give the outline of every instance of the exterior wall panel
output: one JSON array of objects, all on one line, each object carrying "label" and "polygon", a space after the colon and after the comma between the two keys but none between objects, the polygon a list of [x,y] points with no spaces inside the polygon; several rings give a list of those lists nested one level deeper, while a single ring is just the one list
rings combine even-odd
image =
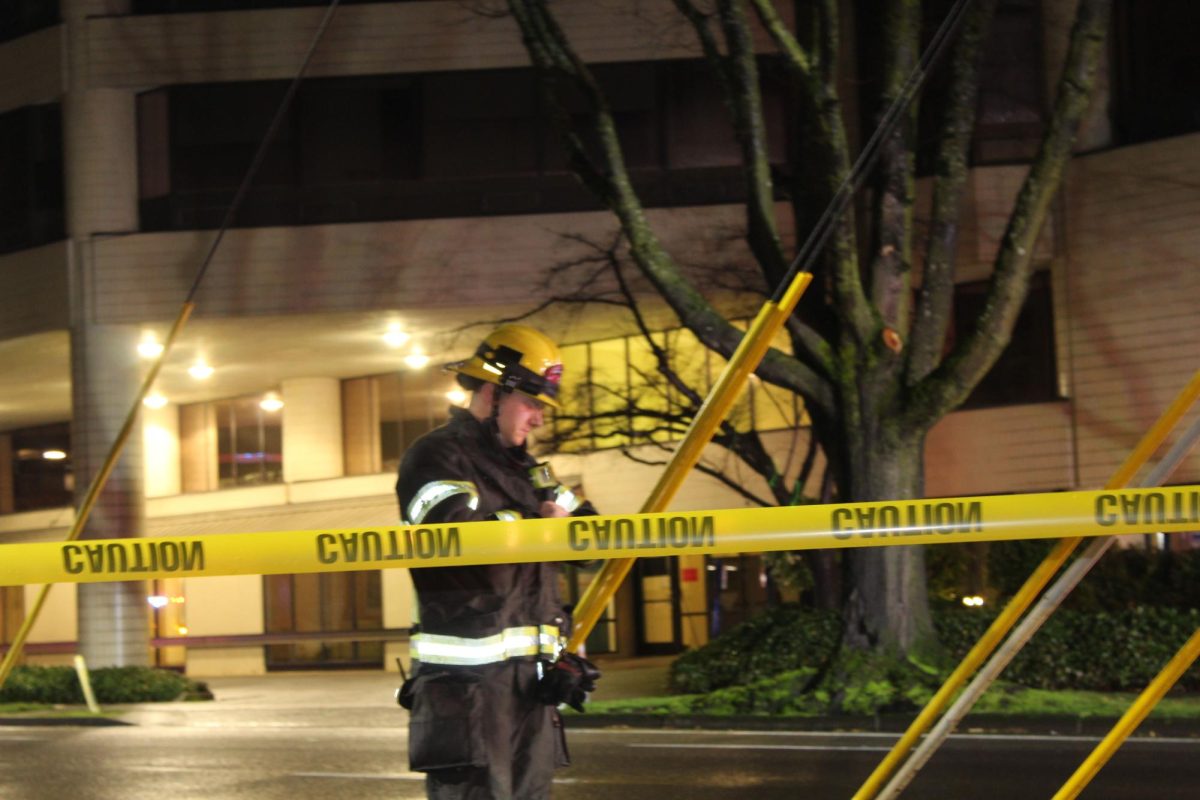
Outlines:
[{"label": "exterior wall panel", "polygon": [[[1068,184],[1070,333],[1079,442],[1080,486],[1101,486],[1194,373],[1200,361],[1200,256],[1200,228],[1194,223],[1200,212],[1200,191],[1185,176],[1200,171],[1199,134],[1089,156],[1075,161]],[[1200,480],[1200,457],[1192,455],[1170,479],[1174,483]]]},{"label": "exterior wall panel", "polygon": [[38,31],[11,41],[0,44],[0,113],[28,105],[54,102],[60,99],[65,90],[63,35],[65,28],[60,25]]}]

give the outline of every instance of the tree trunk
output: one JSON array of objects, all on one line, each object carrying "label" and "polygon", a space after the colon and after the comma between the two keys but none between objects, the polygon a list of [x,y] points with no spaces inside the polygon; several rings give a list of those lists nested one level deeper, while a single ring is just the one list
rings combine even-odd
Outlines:
[{"label": "tree trunk", "polygon": [[[936,648],[925,583],[924,551],[922,546],[878,546],[848,550],[851,592],[847,600],[845,642],[851,647],[862,650],[885,651],[904,656],[921,655]],[[859,444],[853,448],[851,469],[852,501],[900,500],[922,496],[922,477],[924,433],[898,432],[893,430],[882,436],[857,437]]]}]

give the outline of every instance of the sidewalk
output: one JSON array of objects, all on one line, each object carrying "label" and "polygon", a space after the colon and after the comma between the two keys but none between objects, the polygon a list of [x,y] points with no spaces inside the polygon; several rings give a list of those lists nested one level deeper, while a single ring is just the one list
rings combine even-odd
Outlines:
[{"label": "sidewalk", "polygon": [[[397,672],[371,671],[344,671],[275,672],[262,675],[203,679],[215,695],[213,701],[134,704],[104,708],[113,716],[93,717],[34,712],[0,717],[0,725],[141,725],[171,727],[212,727],[226,725],[241,727],[364,727],[403,730],[407,725],[407,713],[398,707],[393,696],[401,680]],[[912,713],[862,717],[797,717],[729,716],[713,717],[583,713],[568,712],[568,726],[576,729],[606,727],[739,729],[746,730],[867,731],[902,732],[912,720]],[[622,659],[596,658],[603,675],[592,700],[615,700],[664,695],[671,657]],[[997,733],[1101,736],[1109,731],[1116,718],[1066,716],[1037,716],[969,715],[959,727],[960,733]],[[1200,722],[1193,720],[1150,720],[1138,727],[1138,736],[1200,737]]]},{"label": "sidewalk", "polygon": [[[117,716],[96,717],[37,712],[19,713],[0,716],[0,725],[94,725],[137,724],[167,726],[211,726],[221,724],[288,727],[358,727],[401,728],[407,726],[407,715],[395,702],[395,692],[402,681],[398,673],[379,670],[345,671],[277,671],[263,675],[202,678],[215,696],[213,701],[129,704],[102,709]],[[595,660],[604,674],[594,699],[624,699],[665,694],[667,671],[672,657]]]}]

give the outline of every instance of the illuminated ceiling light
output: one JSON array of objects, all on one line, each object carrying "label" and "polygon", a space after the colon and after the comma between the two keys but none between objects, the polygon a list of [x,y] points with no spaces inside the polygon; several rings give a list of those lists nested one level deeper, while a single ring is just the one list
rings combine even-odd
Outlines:
[{"label": "illuminated ceiling light", "polygon": [[983,596],[974,595],[970,596],[964,596],[961,601],[963,605],[970,607],[982,607],[985,603]]},{"label": "illuminated ceiling light", "polygon": [[141,340],[137,346],[137,352],[142,358],[149,359],[157,358],[162,354],[164,347],[158,340],[156,335],[152,332],[148,331],[142,334]]},{"label": "illuminated ceiling light", "polygon": [[159,392],[152,392],[143,399],[143,404],[147,407],[153,409],[160,409],[166,406],[168,402],[167,398]]},{"label": "illuminated ceiling light", "polygon": [[410,354],[404,358],[404,363],[410,368],[416,370],[422,369],[428,365],[431,359],[418,348],[415,348]]},{"label": "illuminated ceiling light", "polygon": [[150,605],[156,609],[160,609],[166,606],[169,602],[169,598],[163,595],[154,595],[147,597],[147,600]]},{"label": "illuminated ceiling light", "polygon": [[271,392],[266,395],[259,403],[260,408],[268,412],[276,412],[284,407],[284,401],[278,397],[277,393]]},{"label": "illuminated ceiling light", "polygon": [[388,329],[383,336],[384,341],[390,348],[399,348],[408,343],[411,338],[410,334],[402,330],[399,323],[393,323],[389,325]]},{"label": "illuminated ceiling light", "polygon": [[454,389],[447,392],[446,395],[447,399],[454,405],[459,406],[464,406],[466,403],[468,398],[466,393],[460,389]]},{"label": "illuminated ceiling light", "polygon": [[177,631],[178,635],[183,636],[188,635],[189,629],[185,626],[178,626]]},{"label": "illuminated ceiling light", "polygon": [[214,369],[202,359],[198,360],[188,368],[188,374],[195,379],[202,380],[209,378],[213,374]]},{"label": "illuminated ceiling light", "polygon": [[67,459],[67,455],[65,451],[56,449],[43,451],[41,455],[43,459],[55,461]]}]

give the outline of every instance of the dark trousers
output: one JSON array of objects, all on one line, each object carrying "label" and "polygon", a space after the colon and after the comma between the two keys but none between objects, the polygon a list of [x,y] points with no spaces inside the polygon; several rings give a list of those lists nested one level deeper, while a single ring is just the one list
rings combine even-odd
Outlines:
[{"label": "dark trousers", "polygon": [[[532,661],[511,660],[506,662],[476,667],[453,667],[450,671],[467,671],[477,678],[478,700],[472,704],[471,717],[454,720],[440,713],[438,737],[453,742],[458,734],[464,740],[472,736],[482,745],[484,765],[426,769],[427,796],[433,800],[544,800],[549,799],[554,768],[569,763],[560,716],[554,708],[541,703],[536,697],[537,663]],[[410,754],[414,752],[412,736],[427,735],[410,724]],[[421,688],[418,682],[414,719],[420,715]],[[444,673],[447,668],[422,664],[422,671]]]}]

